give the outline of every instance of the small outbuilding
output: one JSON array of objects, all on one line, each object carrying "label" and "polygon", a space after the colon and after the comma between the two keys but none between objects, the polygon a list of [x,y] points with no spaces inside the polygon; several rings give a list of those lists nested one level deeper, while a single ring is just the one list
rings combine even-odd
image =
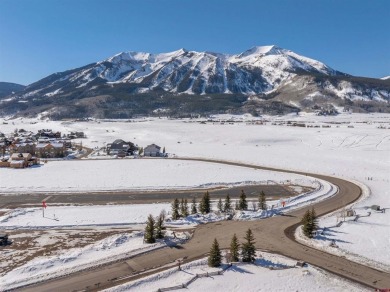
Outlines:
[{"label": "small outbuilding", "polygon": [[375,211],[381,211],[381,209],[379,205],[372,205],[370,208]]}]

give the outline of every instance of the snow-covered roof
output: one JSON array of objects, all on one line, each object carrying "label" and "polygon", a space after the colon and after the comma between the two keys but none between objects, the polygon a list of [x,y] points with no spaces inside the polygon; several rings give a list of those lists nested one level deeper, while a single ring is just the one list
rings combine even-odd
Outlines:
[{"label": "snow-covered roof", "polygon": [[37,149],[45,148],[46,146],[50,144],[51,143],[38,143],[36,146]]}]

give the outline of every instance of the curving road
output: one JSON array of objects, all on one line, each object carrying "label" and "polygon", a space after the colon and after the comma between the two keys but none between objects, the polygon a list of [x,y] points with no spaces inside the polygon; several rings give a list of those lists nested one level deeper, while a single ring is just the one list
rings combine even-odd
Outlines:
[{"label": "curving road", "polygon": [[[91,270],[77,273],[61,278],[34,285],[23,289],[27,291],[54,291],[97,290],[119,284],[167,268],[167,264],[173,263],[178,259],[184,258],[183,262],[188,262],[203,257],[209,250],[213,239],[217,238],[222,248],[228,248],[232,237],[235,232],[239,238],[243,238],[246,230],[250,227],[254,233],[257,248],[280,254],[315,265],[332,273],[371,288],[390,288],[390,274],[348,260],[342,257],[337,256],[305,246],[295,241],[293,234],[307,208],[303,208],[291,212],[284,216],[278,216],[257,221],[225,221],[206,224],[196,228],[193,238],[187,243],[177,248],[167,248],[154,251],[122,261]],[[183,158],[180,160],[191,160],[209,162],[267,170],[307,175],[330,182],[339,188],[338,194],[313,205],[318,215],[324,215],[356,201],[361,195],[361,189],[356,185],[348,181],[328,176],[252,165],[233,162],[212,160],[208,159]]]}]

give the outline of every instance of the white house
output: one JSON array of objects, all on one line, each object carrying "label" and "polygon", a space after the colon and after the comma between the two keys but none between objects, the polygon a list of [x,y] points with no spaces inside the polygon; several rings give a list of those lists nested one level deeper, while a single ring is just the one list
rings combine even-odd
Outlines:
[{"label": "white house", "polygon": [[148,156],[157,157],[161,156],[161,151],[160,153],[161,147],[155,144],[152,144],[145,147],[144,152],[144,156]]}]

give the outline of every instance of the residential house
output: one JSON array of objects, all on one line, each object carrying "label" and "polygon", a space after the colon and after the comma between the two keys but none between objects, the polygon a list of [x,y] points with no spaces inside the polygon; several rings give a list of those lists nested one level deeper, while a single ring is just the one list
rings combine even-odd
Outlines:
[{"label": "residential house", "polygon": [[8,146],[5,141],[0,141],[0,153],[3,157],[4,156],[8,147]]},{"label": "residential house", "polygon": [[145,147],[144,152],[144,156],[149,156],[156,157],[163,156],[160,154],[162,154],[160,150],[161,150],[161,147],[155,144],[152,144]]},{"label": "residential house", "polygon": [[32,142],[22,142],[24,143],[12,144],[10,147],[10,153],[29,153],[33,156],[35,156],[35,144]]},{"label": "residential house", "polygon": [[64,145],[64,143],[54,142],[51,142],[47,143],[38,143],[36,147],[36,153],[37,157],[42,158],[61,158],[65,156],[66,149]]},{"label": "residential house", "polygon": [[84,138],[86,137],[84,133],[85,132],[81,132],[75,131],[77,132],[72,132],[66,136],[69,138],[72,139],[80,138]]},{"label": "residential house", "polygon": [[13,168],[24,168],[38,163],[38,161],[36,157],[34,157],[29,153],[13,153],[11,156],[10,167]]},{"label": "residential house", "polygon": [[9,243],[8,240],[8,234],[2,233],[0,235],[0,245],[4,245],[4,246],[8,244]]},{"label": "residential house", "polygon": [[50,129],[41,129],[43,130],[38,130],[38,136],[40,137],[57,138],[61,138],[61,132],[57,131],[58,132],[54,132]]},{"label": "residential house", "polygon": [[133,155],[135,150],[139,149],[138,148],[134,143],[130,142],[125,142],[124,140],[118,139],[113,142],[114,143],[107,144],[106,149],[108,155],[119,155],[123,156],[123,152],[124,153],[127,155]]},{"label": "residential house", "polygon": [[10,167],[10,162],[8,158],[2,158],[0,161],[0,167]]}]

